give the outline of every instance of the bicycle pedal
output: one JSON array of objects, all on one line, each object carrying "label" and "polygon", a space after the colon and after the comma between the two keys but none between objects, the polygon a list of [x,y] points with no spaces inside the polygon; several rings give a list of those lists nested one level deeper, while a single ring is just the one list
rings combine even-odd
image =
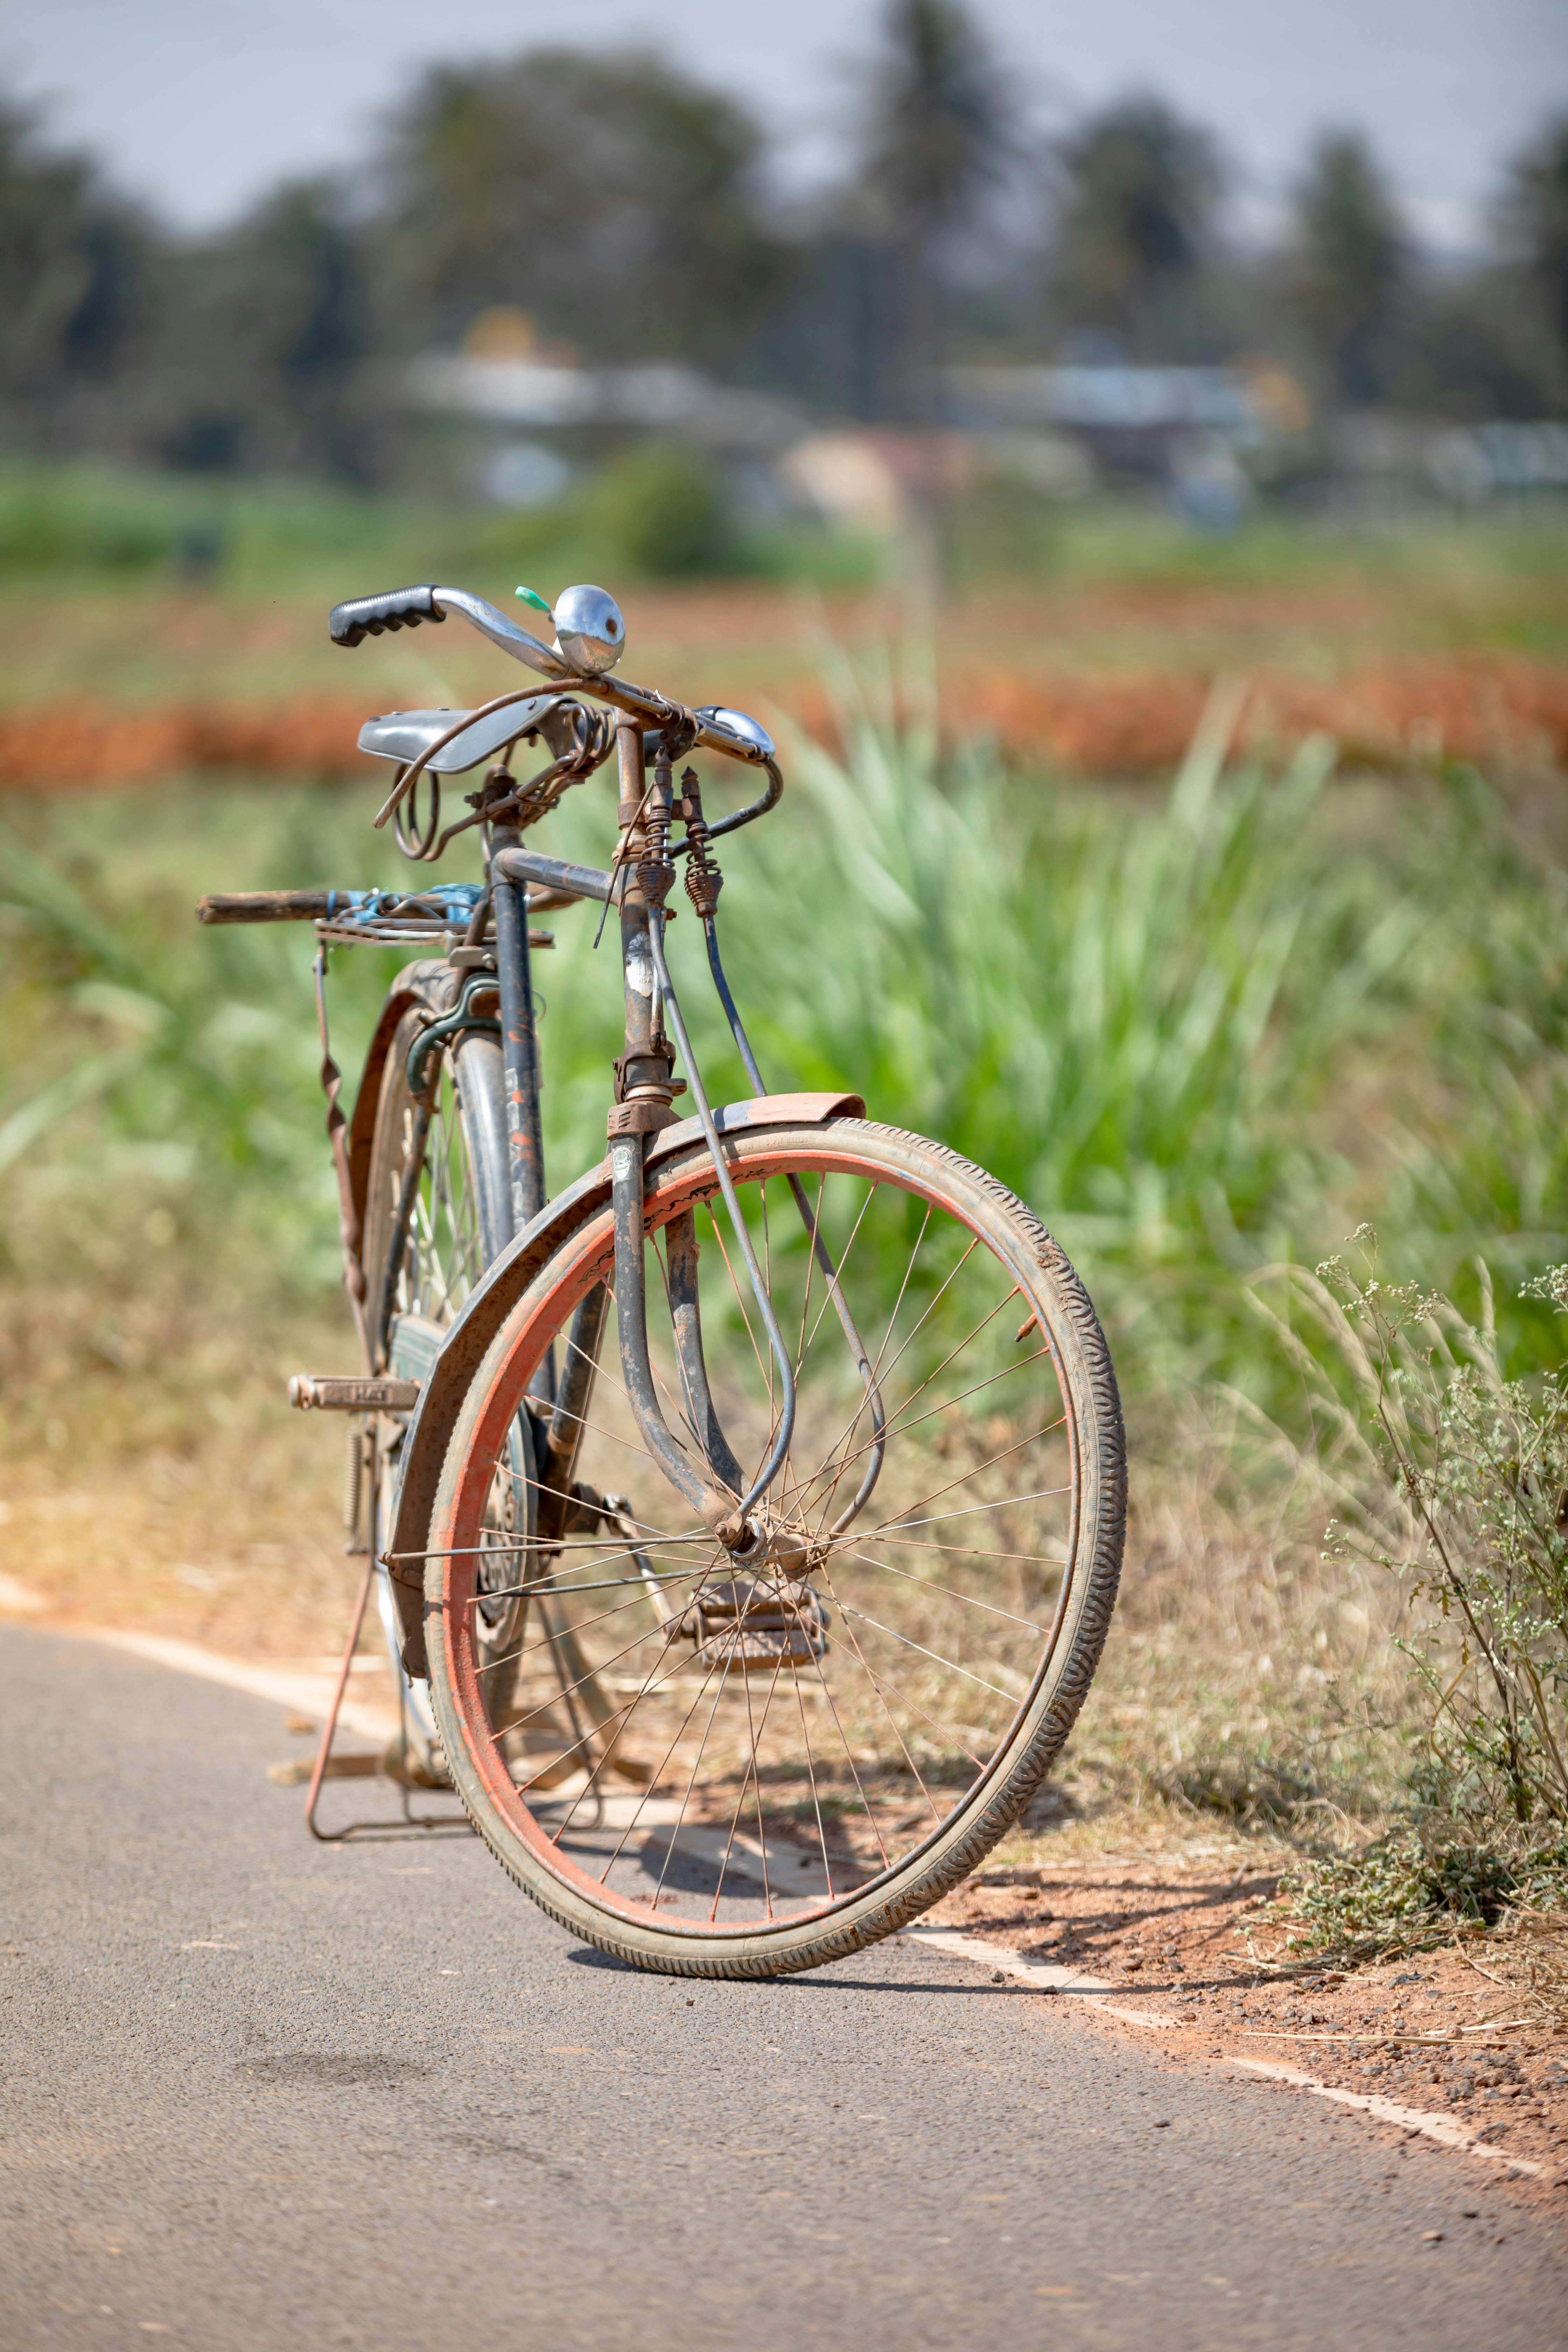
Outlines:
[{"label": "bicycle pedal", "polygon": [[363,1412],[412,1411],[418,1402],[421,1383],[405,1379],[300,1374],[293,1375],[288,1383],[289,1405],[301,1410],[327,1410]]},{"label": "bicycle pedal", "polygon": [[699,1661],[710,1666],[725,1664],[742,1673],[774,1669],[784,1664],[810,1665],[826,1654],[828,1614],[813,1587],[799,1584],[787,1591],[740,1578],[706,1590],[687,1613],[679,1630],[695,1642]]}]

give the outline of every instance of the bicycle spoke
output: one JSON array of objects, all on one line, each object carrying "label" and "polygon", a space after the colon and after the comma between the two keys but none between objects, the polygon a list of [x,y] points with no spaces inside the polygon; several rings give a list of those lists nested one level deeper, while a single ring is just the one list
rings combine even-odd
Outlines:
[{"label": "bicycle spoke", "polygon": [[678,1814],[668,1842],[665,1857],[649,1908],[657,1908],[669,1864],[700,1766],[701,1759],[729,1673],[731,1661],[727,1655],[721,1675],[719,1687],[714,1696],[713,1706],[708,1718]]},{"label": "bicycle spoke", "polygon": [[803,1692],[798,1669],[792,1665],[792,1679],[795,1688],[801,1726],[802,1745],[805,1755],[813,1807],[822,1854],[825,1878],[830,1901],[834,1895],[831,1867],[822,1815],[814,1759],[812,1754]]},{"label": "bicycle spoke", "polygon": [[710,1666],[705,1673],[700,1686],[635,1811],[602,1872],[600,1884],[606,1883],[611,1870],[637,1827],[646,1805],[658,1787],[669,1762],[705,1695],[714,1669]]},{"label": "bicycle spoke", "polygon": [[948,1587],[936,1585],[887,1562],[876,1560],[868,1553],[857,1549],[843,1556],[859,1559],[888,1573],[903,1578],[926,1592],[932,1592],[1007,1620],[1031,1633],[1043,1637],[1047,1630],[973,1595],[957,1593]]},{"label": "bicycle spoke", "polygon": [[[758,1743],[761,1736],[753,1722],[750,1675],[742,1675],[745,1693],[750,1755],[721,1864],[709,1918],[715,1919],[725,1877],[748,1787],[757,1785],[759,1842],[762,1846],[765,1908],[768,1916],[773,1916],[771,1895],[768,1890],[766,1854],[758,1774]],[[776,1687],[780,1666],[774,1668],[773,1686]],[[772,1687],[767,1704],[771,1706]],[[767,1708],[764,1705],[764,1727]]]},{"label": "bicycle spoke", "polygon": [[1013,1705],[1017,1704],[1015,1696],[953,1661],[943,1658],[938,1654],[873,1618],[866,1612],[855,1610],[840,1598],[837,1605],[846,1616],[853,1616],[931,1660],[947,1670],[960,1675]]},{"label": "bicycle spoke", "polygon": [[[966,1338],[955,1348],[932,1374],[929,1375],[927,1381],[923,1382],[905,1401],[905,1405],[913,1401],[914,1397],[921,1393],[925,1386],[929,1385],[930,1380],[938,1376],[962,1349],[978,1337],[980,1331],[986,1328],[1007,1302],[1005,1298],[994,1307],[990,1311]],[[848,1464],[858,1456],[858,1453],[865,1451],[864,1446],[856,1454],[839,1460],[836,1466],[833,1483],[823,1501],[818,1525],[820,1526],[826,1519],[832,1504],[833,1496]],[[932,1301],[931,1306],[927,1311],[927,1315],[921,1319],[900,1348],[898,1354],[888,1367],[889,1374],[894,1370],[914,1338],[935,1307],[943,1293],[939,1292],[937,1300]],[[837,1441],[835,1444],[844,1443],[851,1435],[859,1418],[860,1411],[865,1409],[863,1405],[858,1411],[840,1440]],[[964,1259],[960,1261],[960,1267],[954,1269],[954,1278],[970,1254],[966,1251]],[[874,1378],[877,1378],[879,1385],[880,1374],[874,1371]],[[890,1337],[892,1325],[889,1324],[888,1336]],[[884,1438],[889,1433],[884,1431]],[[875,1443],[874,1439],[867,1443]],[[900,1407],[900,1412],[905,1408]],[[947,1286],[943,1286],[944,1292]]]},{"label": "bicycle spoke", "polygon": [[[876,1689],[879,1700],[892,1728],[905,1759],[935,1818],[941,1818],[904,1740],[902,1732],[887,1704],[886,1699],[855,1637],[851,1634],[850,1638],[855,1653]],[[840,1596],[834,1595],[841,1613],[847,1617],[848,1613]]]}]

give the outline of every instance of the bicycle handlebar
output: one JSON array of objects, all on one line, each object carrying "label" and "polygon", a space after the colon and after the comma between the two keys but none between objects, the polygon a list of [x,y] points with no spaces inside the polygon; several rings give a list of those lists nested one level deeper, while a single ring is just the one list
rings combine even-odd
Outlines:
[{"label": "bicycle handlebar", "polygon": [[[690,724],[692,747],[704,749],[751,765],[765,766],[778,778],[770,746],[753,742],[713,718],[701,715],[657,691],[574,668],[558,648],[547,646],[481,598],[461,590],[429,584],[350,600],[333,607],[328,620],[331,641],[347,648],[359,645],[366,635],[443,620],[448,611],[457,611],[502,651],[550,681],[591,697],[660,731],[673,721]],[[725,831],[776,803],[781,778],[762,803],[722,824]]]}]

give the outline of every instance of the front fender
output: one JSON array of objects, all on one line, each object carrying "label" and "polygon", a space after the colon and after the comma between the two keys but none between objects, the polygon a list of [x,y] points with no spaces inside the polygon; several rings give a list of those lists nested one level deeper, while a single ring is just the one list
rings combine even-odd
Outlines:
[{"label": "front fender", "polygon": [[[416,1678],[427,1677],[423,1623],[424,1549],[442,1469],[467,1388],[510,1312],[555,1251],[581,1223],[608,1204],[613,1189],[608,1156],[544,1207],[491,1265],[447,1332],[408,1425],[403,1449],[403,1470],[392,1533],[384,1557],[400,1615],[405,1670]],[[865,1117],[865,1103],[854,1095],[812,1092],[763,1096],[724,1107],[713,1115],[721,1134],[763,1127],[823,1123],[837,1116]],[[703,1139],[701,1122],[692,1116],[650,1137],[646,1160],[650,1166]]]}]

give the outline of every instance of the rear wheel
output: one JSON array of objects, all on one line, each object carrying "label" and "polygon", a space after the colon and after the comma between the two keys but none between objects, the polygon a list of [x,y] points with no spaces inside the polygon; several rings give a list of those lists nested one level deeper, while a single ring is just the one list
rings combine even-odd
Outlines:
[{"label": "rear wheel", "polygon": [[[428,1014],[416,1006],[398,1024],[384,1066],[373,1141],[362,1249],[368,1287],[367,1306],[378,1370],[424,1381],[446,1331],[511,1233],[500,1045],[487,1034],[468,1032],[439,1056],[434,1086],[417,1098],[407,1082],[408,1054],[428,1023]],[[531,1522],[531,1432],[524,1412],[510,1430],[506,1462],[484,1515],[476,1622],[481,1689],[492,1719],[500,1720],[510,1703],[519,1603],[511,1592],[521,1574]],[[383,1414],[374,1425],[374,1495],[378,1528],[392,1526],[405,1433],[403,1418]],[[401,1763],[410,1778],[446,1780],[424,1695],[410,1685],[405,1697],[416,1744]],[[381,1612],[395,1653],[401,1653],[401,1624],[384,1570],[380,1580]]]},{"label": "rear wheel", "polygon": [[[1001,1186],[939,1146],[860,1120],[743,1133],[725,1147],[775,1314],[797,1361],[798,1410],[791,1451],[764,1509],[758,1556],[740,1565],[685,1508],[647,1453],[620,1381],[612,1300],[594,1395],[583,1406],[578,1524],[534,1553],[513,1643],[514,1700],[504,1717],[487,1706],[482,1542],[519,1405],[549,1347],[569,1351],[573,1312],[615,1269],[611,1209],[591,1210],[511,1311],[469,1387],[449,1449],[429,1534],[426,1613],[434,1706],[454,1784],[496,1855],[525,1889],[574,1932],[638,1965],[685,1973],[743,1975],[812,1967],[889,1933],[954,1885],[1014,1823],[1062,1747],[1098,1661],[1118,1582],[1125,1503],[1121,1410],[1104,1340],[1082,1285],[1039,1223]],[[698,1463],[701,1405],[682,1373],[665,1307],[672,1244],[688,1268],[693,1240],[711,1395],[730,1446],[747,1478],[768,1454],[778,1405],[770,1361],[705,1150],[697,1146],[650,1170],[645,1198],[650,1343],[667,1421]],[[872,1360],[881,1435],[796,1206],[797,1185],[837,1269],[843,1295]],[[568,1701],[592,1687],[594,1712]]]}]

